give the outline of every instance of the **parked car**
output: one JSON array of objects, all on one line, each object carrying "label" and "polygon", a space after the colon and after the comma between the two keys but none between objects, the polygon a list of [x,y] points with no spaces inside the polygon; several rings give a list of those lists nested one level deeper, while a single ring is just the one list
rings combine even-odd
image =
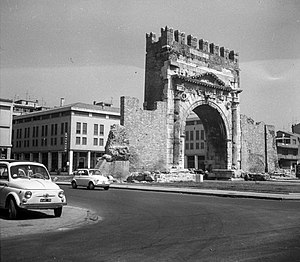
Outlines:
[{"label": "parked car", "polygon": [[87,188],[92,190],[96,187],[101,187],[105,189],[106,190],[108,190],[110,185],[110,181],[108,177],[103,175],[102,174],[100,170],[96,169],[79,169],[73,172],[74,176],[71,182],[72,188],[76,189],[79,186],[87,187]]},{"label": "parked car", "polygon": [[270,180],[270,176],[269,174],[253,173],[249,173],[244,175],[244,180],[247,181],[266,181]]},{"label": "parked car", "polygon": [[17,219],[19,212],[23,209],[53,209],[55,217],[61,217],[63,206],[67,204],[66,197],[63,190],[56,184],[52,180],[46,167],[42,164],[28,161],[6,160],[2,159],[0,162],[0,208],[8,209],[8,215],[10,219]]}]

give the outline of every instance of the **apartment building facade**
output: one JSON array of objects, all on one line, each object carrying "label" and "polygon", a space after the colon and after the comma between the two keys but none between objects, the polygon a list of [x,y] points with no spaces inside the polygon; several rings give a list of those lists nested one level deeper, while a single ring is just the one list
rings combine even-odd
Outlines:
[{"label": "apartment building facade", "polygon": [[282,131],[277,131],[276,134],[276,142],[278,158],[279,166],[280,168],[288,170],[291,172],[296,172],[296,168],[297,166],[300,162],[300,134],[290,132]]},{"label": "apartment building facade", "polygon": [[186,122],[185,137],[185,168],[192,168],[206,170],[204,169],[208,168],[209,162],[206,158],[206,138],[204,129],[203,125],[201,121],[197,116],[193,114]]},{"label": "apartment building facade", "polygon": [[120,123],[120,112],[119,108],[115,108],[107,105],[94,103],[93,105],[82,103],[75,103],[67,106],[62,105],[56,108],[28,113],[14,117],[13,122],[13,131],[12,136],[13,146],[12,153],[14,158],[40,162],[46,165],[50,171],[66,171],[71,175],[74,169],[84,167],[89,168],[93,167],[96,163],[97,158],[104,154],[106,141],[110,130],[111,125]]},{"label": "apartment building facade", "polygon": [[12,126],[13,106],[13,101],[9,99],[6,99],[0,98],[0,158],[10,158],[12,146]]}]

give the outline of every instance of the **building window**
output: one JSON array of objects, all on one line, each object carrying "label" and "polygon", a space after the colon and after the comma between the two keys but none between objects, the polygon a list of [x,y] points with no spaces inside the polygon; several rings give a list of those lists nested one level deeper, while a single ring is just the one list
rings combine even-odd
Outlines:
[{"label": "building window", "polygon": [[60,140],[60,144],[63,145],[64,143],[64,137],[61,137]]},{"label": "building window", "polygon": [[189,133],[190,132],[186,131],[186,141],[189,141]]},{"label": "building window", "polygon": [[93,141],[93,145],[96,146],[98,145],[98,138],[94,138]]},{"label": "building window", "polygon": [[80,145],[80,137],[76,137],[76,145]]},{"label": "building window", "polygon": [[87,133],[87,123],[83,123],[82,130],[82,134],[86,135]]},{"label": "building window", "polygon": [[37,125],[36,129],[36,133],[35,137],[38,137],[39,135],[39,127]]},{"label": "building window", "polygon": [[185,145],[186,150],[189,150],[189,144],[187,142]]},{"label": "building window", "polygon": [[192,131],[190,131],[190,141],[193,141],[194,139],[194,132]]},{"label": "building window", "polygon": [[196,143],[196,149],[199,149],[199,143]]},{"label": "building window", "polygon": [[104,140],[105,139],[101,138],[99,140],[99,146],[103,146],[104,144]]},{"label": "building window", "polygon": [[45,134],[45,127],[46,126],[42,125],[42,136],[46,135]]},{"label": "building window", "polygon": [[47,137],[44,141],[44,145],[47,146]]},{"label": "building window", "polygon": [[61,123],[61,135],[65,134],[64,133],[64,123]]},{"label": "building window", "polygon": [[67,133],[68,131],[68,122],[65,122],[65,128],[64,132]]},{"label": "building window", "polygon": [[199,140],[200,136],[200,134],[199,130],[196,130],[196,140]]},{"label": "building window", "polygon": [[55,124],[55,135],[57,135],[57,130],[58,126],[59,125]]},{"label": "building window", "polygon": [[78,122],[76,124],[76,134],[80,134],[81,132],[81,124],[82,123]]},{"label": "building window", "polygon": [[204,149],[204,142],[201,142],[201,149]]},{"label": "building window", "polygon": [[100,130],[99,135],[102,135],[103,137],[104,133],[104,125],[100,124]]},{"label": "building window", "polygon": [[48,134],[48,125],[45,125],[45,136],[49,135]]},{"label": "building window", "polygon": [[94,135],[98,135],[98,124],[94,124]]},{"label": "building window", "polygon": [[54,124],[51,124],[51,136],[55,135],[54,134]]},{"label": "building window", "polygon": [[190,149],[193,150],[194,148],[194,144],[192,143],[190,143]]},{"label": "building window", "polygon": [[201,140],[204,140],[204,130],[201,130]]},{"label": "building window", "polygon": [[87,138],[86,137],[82,137],[82,143],[83,145],[87,145]]}]

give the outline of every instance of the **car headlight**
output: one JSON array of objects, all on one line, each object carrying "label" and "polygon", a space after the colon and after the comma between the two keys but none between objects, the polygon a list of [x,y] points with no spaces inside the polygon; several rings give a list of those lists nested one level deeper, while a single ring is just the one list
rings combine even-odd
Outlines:
[{"label": "car headlight", "polygon": [[58,196],[61,198],[65,197],[64,196],[64,191],[59,191]]},{"label": "car headlight", "polygon": [[24,197],[27,199],[31,198],[32,194],[32,192],[30,191],[26,191]]}]

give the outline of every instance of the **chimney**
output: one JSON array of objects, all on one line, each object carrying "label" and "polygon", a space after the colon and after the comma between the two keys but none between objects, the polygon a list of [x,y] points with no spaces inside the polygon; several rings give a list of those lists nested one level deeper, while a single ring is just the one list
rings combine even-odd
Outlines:
[{"label": "chimney", "polygon": [[60,101],[60,105],[61,107],[64,106],[65,99],[63,98],[61,98]]}]

